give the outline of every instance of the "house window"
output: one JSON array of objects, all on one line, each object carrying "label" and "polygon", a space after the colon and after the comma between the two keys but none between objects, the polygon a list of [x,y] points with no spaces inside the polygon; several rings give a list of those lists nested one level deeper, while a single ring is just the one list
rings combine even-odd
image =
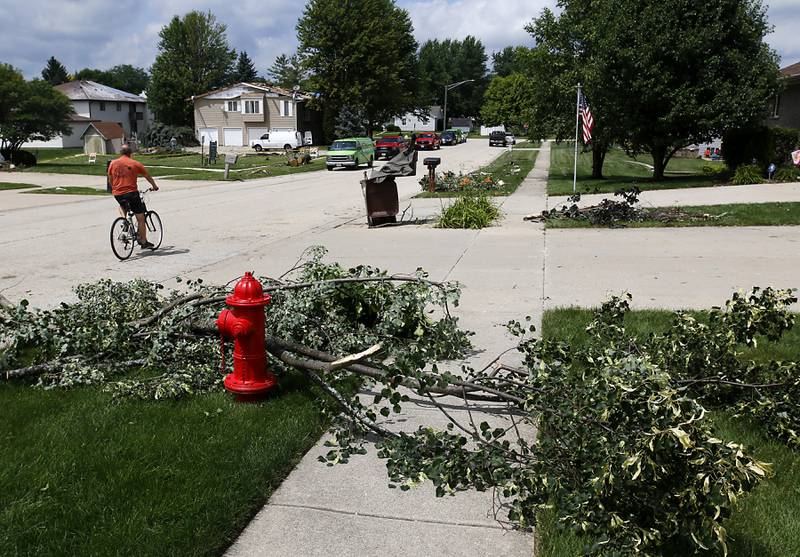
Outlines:
[{"label": "house window", "polygon": [[256,100],[244,100],[244,114],[260,114],[261,110],[260,101]]},{"label": "house window", "polygon": [[122,111],[122,103],[118,102],[116,104],[116,110],[119,111],[117,112]]},{"label": "house window", "polygon": [[293,116],[293,105],[292,101],[283,100],[279,102],[280,115],[283,117],[289,117]]},{"label": "house window", "polygon": [[238,101],[233,100],[235,101],[227,101],[226,106],[226,111],[231,112],[239,112],[239,106]]},{"label": "house window", "polygon": [[101,111],[106,111],[105,102],[101,101],[100,103],[99,101],[99,110]]},{"label": "house window", "polygon": [[401,121],[403,126],[407,125],[407,120],[406,118],[402,118]]},{"label": "house window", "polygon": [[771,114],[773,118],[778,118],[779,116],[780,105],[781,95],[777,94],[774,99],[774,103],[771,110],[772,114]]}]

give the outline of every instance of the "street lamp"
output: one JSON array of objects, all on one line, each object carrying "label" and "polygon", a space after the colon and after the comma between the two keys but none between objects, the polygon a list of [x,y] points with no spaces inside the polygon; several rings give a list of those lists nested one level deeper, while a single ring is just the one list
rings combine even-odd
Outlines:
[{"label": "street lamp", "polygon": [[445,96],[444,97],[444,109],[443,132],[446,128],[447,120],[447,101],[448,91],[455,88],[467,83],[476,81],[473,79],[470,79],[446,85],[444,89]]}]

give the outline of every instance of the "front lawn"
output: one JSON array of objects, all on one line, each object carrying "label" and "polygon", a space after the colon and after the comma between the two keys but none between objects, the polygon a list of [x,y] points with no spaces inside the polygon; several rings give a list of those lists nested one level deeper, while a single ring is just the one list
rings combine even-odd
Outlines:
[{"label": "front lawn", "polygon": [[[699,218],[695,220],[683,220],[667,221],[648,219],[641,221],[621,222],[614,226],[632,228],[674,227],[720,226],[775,226],[800,225],[800,202],[770,203],[691,206],[675,208],[683,213],[700,217],[706,216],[710,218]],[[547,228],[604,228],[604,225],[591,223],[587,220],[567,218],[552,218],[545,221]],[[642,208],[644,212],[660,211],[666,208]]]},{"label": "front lawn", "polygon": [[[504,152],[492,162],[472,173],[479,176],[483,173],[491,174],[496,183],[502,181],[503,185],[500,189],[486,191],[488,195],[507,196],[514,192],[533,168],[538,154],[537,150],[526,150],[518,151],[514,150]],[[417,198],[444,197],[458,197],[464,193],[460,191],[442,191],[432,192],[425,191],[416,195]]]},{"label": "front lawn", "polygon": [[[157,177],[168,176],[173,179],[223,181],[224,157],[221,153],[213,165],[202,165],[200,153],[181,153],[172,155],[168,154],[155,155],[135,154],[134,158],[144,164],[152,176]],[[324,158],[318,158],[309,165],[294,167],[286,165],[287,160],[284,154],[254,154],[239,156],[236,164],[231,166],[229,178],[241,180],[259,178],[324,169]],[[105,175],[107,162],[118,157],[118,155],[97,155],[96,162],[89,164],[87,155],[70,155],[54,158],[49,158],[24,171],[29,172],[71,174],[81,174],[99,176]]]},{"label": "front lawn", "polygon": [[[652,170],[647,166],[652,164],[652,159],[645,154],[636,158],[627,156],[622,149],[610,149],[606,157],[603,169],[604,180],[591,179],[592,157],[591,151],[583,153],[579,150],[577,176],[577,193],[605,193],[636,186],[643,190],[667,189],[712,186],[723,182],[722,177],[717,173],[725,169],[724,163],[692,159],[674,158],[668,163],[664,180],[660,182],[652,182]],[[573,191],[574,144],[551,144],[550,172],[548,182],[548,195],[571,195]],[[704,174],[704,168],[710,169],[712,174]]]},{"label": "front lawn", "polygon": [[61,186],[57,187],[54,187],[38,189],[23,193],[34,194],[46,194],[69,195],[109,195],[105,189],[101,189],[85,186]]},{"label": "front lawn", "polygon": [[46,391],[22,385],[0,383],[0,555],[130,555],[159,557],[166,555],[221,555],[323,431],[324,424],[312,391],[299,375],[284,376],[276,393],[262,404],[236,404],[228,393],[219,392],[177,401],[111,401],[111,395],[96,387]]},{"label": "front lawn", "polygon": [[5,190],[25,189],[30,188],[35,188],[40,187],[35,185],[22,183],[0,182],[0,191]]},{"label": "front lawn", "polygon": [[[752,492],[741,500],[739,508],[725,525],[728,533],[728,555],[735,557],[779,557],[800,554],[800,495],[800,455],[790,450],[786,445],[764,436],[757,425],[737,419],[726,413],[717,413],[713,418],[719,437],[745,444],[758,459],[773,464],[774,476],[764,481]],[[543,337],[568,341],[577,346],[589,341],[585,328],[594,316],[592,310],[569,308],[546,311],[543,317],[542,328]],[[557,529],[554,512],[541,513],[537,531],[536,557],[562,557],[580,555],[587,541],[570,532]],[[778,342],[760,342],[757,349],[748,350],[744,357],[758,359],[780,359],[797,361],[800,357],[800,326],[795,326]],[[647,310],[629,312],[625,319],[626,331],[639,336],[666,330],[670,323],[671,312]],[[687,554],[683,548],[664,552],[665,557],[683,557]],[[703,312],[696,312],[701,319]]]}]

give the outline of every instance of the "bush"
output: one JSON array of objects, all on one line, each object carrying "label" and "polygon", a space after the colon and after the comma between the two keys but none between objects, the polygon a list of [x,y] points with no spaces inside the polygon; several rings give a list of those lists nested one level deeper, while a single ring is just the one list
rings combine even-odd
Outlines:
[{"label": "bush", "polygon": [[756,165],[741,165],[736,170],[732,182],[735,185],[760,184],[764,182],[764,181],[761,169]]},{"label": "bush", "polygon": [[9,161],[16,166],[20,166],[29,167],[37,165],[37,157],[32,153],[22,150],[16,150],[14,151],[7,149],[1,152],[5,160]]},{"label": "bush", "polygon": [[470,192],[459,199],[449,207],[443,210],[438,224],[438,228],[480,229],[488,226],[500,216],[500,211],[484,193]]},{"label": "bush", "polygon": [[790,167],[782,167],[778,168],[773,177],[774,182],[791,182],[800,181],[800,169],[791,165]]},{"label": "bush", "polygon": [[169,147],[171,139],[175,137],[179,145],[184,146],[195,146],[199,144],[192,128],[167,125],[156,121],[141,138],[142,146],[147,147]]},{"label": "bush", "polygon": [[399,126],[393,124],[390,124],[386,125],[385,130],[386,132],[399,133],[401,130]]},{"label": "bush", "polygon": [[[499,190],[505,185],[503,181],[495,181],[492,175],[488,173],[479,171],[467,174],[450,172],[449,171],[437,175],[436,180],[436,191],[461,192],[472,190],[488,191]],[[428,191],[428,177],[424,176],[419,181],[422,191]]]},{"label": "bush", "polygon": [[800,145],[800,130],[794,129],[760,126],[747,129],[733,129],[725,133],[723,137],[722,154],[726,162],[732,170],[743,164],[756,163],[765,168],[769,163],[784,164],[790,162],[790,153]]},{"label": "bush", "polygon": [[791,164],[791,152],[800,148],[800,130],[785,128],[770,128],[771,134],[771,147],[772,153],[769,162],[772,162],[779,166],[785,164]]}]

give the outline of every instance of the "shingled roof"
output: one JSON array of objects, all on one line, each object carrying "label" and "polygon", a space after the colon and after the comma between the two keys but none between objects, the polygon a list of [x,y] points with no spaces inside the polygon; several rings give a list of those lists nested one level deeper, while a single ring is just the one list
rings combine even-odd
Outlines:
[{"label": "shingled roof", "polygon": [[82,80],[63,83],[54,87],[64,94],[71,100],[91,100],[111,102],[127,102],[146,103],[146,99],[134,94],[123,91],[88,80]]},{"label": "shingled roof", "polygon": [[798,63],[793,64],[781,69],[780,72],[781,76],[786,77],[800,77],[800,62],[796,62]]},{"label": "shingled roof", "polygon": [[83,137],[89,129],[93,128],[99,132],[103,138],[107,140],[118,139],[124,139],[124,130],[119,124],[112,122],[92,122],[86,129],[81,136]]}]

